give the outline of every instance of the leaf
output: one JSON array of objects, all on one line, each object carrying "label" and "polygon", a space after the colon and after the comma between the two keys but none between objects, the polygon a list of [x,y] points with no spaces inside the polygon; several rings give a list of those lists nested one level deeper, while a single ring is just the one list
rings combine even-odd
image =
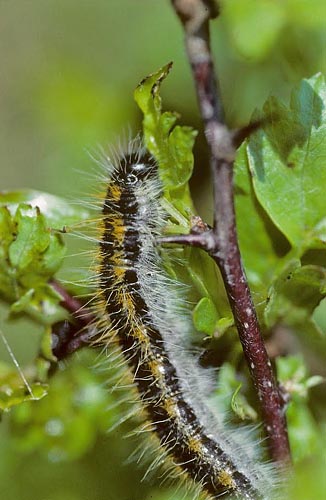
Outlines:
[{"label": "leaf", "polygon": [[219,386],[215,396],[218,400],[219,409],[224,407],[224,417],[229,413],[231,408],[236,417],[241,420],[248,420],[255,421],[258,416],[255,410],[248,402],[245,396],[240,392],[242,384],[238,380],[235,368],[229,363],[225,362],[219,371]]},{"label": "leaf", "polygon": [[36,382],[29,384],[29,390],[26,386],[17,370],[13,369],[4,363],[0,363],[0,413],[3,411],[7,411],[13,407],[27,401],[37,401],[43,398],[47,393],[47,385]]},{"label": "leaf", "polygon": [[200,332],[205,333],[209,335],[213,335],[216,329],[217,322],[219,317],[214,304],[208,297],[203,297],[196,305],[193,311],[193,321],[196,329]]},{"label": "leaf", "polygon": [[308,396],[308,390],[313,387],[322,383],[326,380],[323,377],[315,375],[311,377],[308,377],[308,371],[303,359],[300,355],[291,355],[293,356],[281,357],[276,359],[278,377],[287,392],[291,395],[293,400],[299,401],[306,400]]},{"label": "leaf", "polygon": [[98,430],[104,432],[108,425],[112,424],[113,415],[108,412],[108,407],[113,405],[112,395],[105,387],[108,375],[108,369],[97,374],[88,369],[90,365],[95,363],[98,354],[85,349],[77,358],[71,360],[69,365],[58,371],[51,379],[47,398],[40,401],[35,406],[32,401],[16,407],[11,415],[11,423],[17,446],[22,450],[31,452],[37,450],[56,461],[73,460],[81,456],[94,444]]},{"label": "leaf", "polygon": [[7,390],[3,393],[0,389],[0,411],[7,411],[13,407],[19,405],[28,401],[37,401],[43,398],[47,393],[47,386],[39,383],[33,383],[30,387],[32,394],[26,392],[26,387],[22,387],[14,390]]},{"label": "leaf", "polygon": [[5,261],[8,255],[8,249],[10,245],[14,239],[15,225],[13,221],[10,213],[7,207],[3,206],[4,207],[0,206],[0,258],[2,262],[2,265],[5,265]]},{"label": "leaf", "polygon": [[52,330],[50,326],[46,326],[43,332],[41,341],[40,352],[39,360],[38,365],[39,370],[38,371],[40,376],[39,378],[43,379],[43,377],[47,375],[46,371],[49,367],[48,363],[44,363],[44,361],[56,361],[55,357],[52,350]]},{"label": "leaf", "polygon": [[12,215],[15,213],[19,204],[27,204],[34,208],[38,207],[45,218],[47,222],[47,226],[56,229],[62,229],[63,226],[69,226],[87,219],[90,217],[89,211],[79,205],[75,206],[61,198],[47,193],[34,190],[22,189],[22,190],[10,192],[0,192],[0,206],[7,206]]},{"label": "leaf", "polygon": [[307,377],[307,370],[304,362],[301,356],[289,356],[285,358],[277,358],[276,362],[277,368],[278,378],[287,393],[291,396],[291,400],[287,407],[286,412],[289,430],[289,436],[292,454],[295,461],[299,461],[308,456],[313,454],[318,450],[319,430],[315,420],[308,406],[308,389],[323,382],[323,377]]},{"label": "leaf", "polygon": [[165,195],[183,215],[188,215],[192,208],[192,204],[188,187],[188,182],[191,176],[193,169],[193,160],[192,149],[197,132],[190,127],[182,126],[174,127],[178,114],[170,112],[162,112],[162,103],[160,95],[160,86],[162,82],[167,76],[172,66],[172,62],[144,79],[135,90],[134,97],[138,105],[144,114],[143,123],[143,130],[145,143],[148,150],[156,159],[159,165],[160,173],[163,182]]},{"label": "leaf", "polygon": [[25,313],[44,324],[50,324],[54,321],[61,319],[66,315],[59,305],[60,297],[48,283],[55,273],[61,268],[66,249],[60,234],[51,230],[48,226],[46,219],[39,209],[30,205],[20,204],[14,212],[14,205],[10,206],[12,213],[5,207],[0,207],[0,227],[4,232],[1,238],[0,255],[1,266],[0,271],[0,296],[11,304],[11,310],[12,314]]},{"label": "leaf", "polygon": [[301,267],[299,261],[292,261],[282,273],[276,278],[271,287],[269,293],[268,302],[265,309],[265,318],[267,326],[272,326],[281,321],[289,325],[300,325],[309,320],[314,310],[326,294],[326,269],[320,266],[308,265]]},{"label": "leaf", "polygon": [[55,232],[50,234],[50,241],[48,246],[44,253],[42,254],[42,258],[39,266],[35,269],[37,273],[41,274],[43,273],[47,276],[51,276],[55,274],[60,268],[63,262],[64,257],[66,253],[66,248],[63,243],[62,238],[60,234]]},{"label": "leaf", "polygon": [[313,455],[318,450],[319,446],[320,432],[311,412],[306,404],[290,402],[286,412],[289,430],[289,437],[293,460],[296,462],[300,461],[307,457]]},{"label": "leaf", "polygon": [[213,301],[208,297],[203,297],[196,305],[193,311],[193,320],[195,328],[200,332],[204,333],[211,336],[219,337],[225,333],[230,327],[234,325],[233,317],[224,317],[220,318],[219,314]]},{"label": "leaf", "polygon": [[38,254],[44,252],[49,245],[50,237],[49,231],[47,228],[44,216],[40,212],[37,206],[34,208],[29,205],[22,204],[18,207],[14,217],[14,222],[17,229],[17,235],[9,249],[9,257],[11,266],[15,268],[19,272],[25,269],[36,259]]},{"label": "leaf", "polygon": [[272,97],[265,103],[263,110],[265,118],[270,124],[250,138],[247,155],[256,195],[260,203],[274,223],[283,233],[300,256],[307,248],[326,248],[326,200],[324,188],[326,181],[326,169],[323,168],[326,154],[326,113],[325,108],[326,88],[323,76],[318,74],[308,80],[304,80],[297,89],[293,91],[289,109]]},{"label": "leaf", "polygon": [[222,279],[217,266],[207,253],[199,249],[189,247],[184,249],[184,253],[187,264],[187,273],[190,277],[190,283],[196,290],[200,297],[209,297],[214,304],[217,312],[220,318],[226,316],[232,316],[226,295]]},{"label": "leaf", "polygon": [[258,202],[252,184],[246,152],[246,145],[244,142],[238,151],[235,164],[235,175],[234,179],[235,187],[235,205],[240,249],[249,283],[253,288],[260,295],[255,298],[260,302],[266,298],[268,288],[275,274],[284,264],[287,258],[283,258],[288,250],[288,246],[285,239],[268,217]]},{"label": "leaf", "polygon": [[231,401],[231,407],[234,413],[242,420],[244,420],[249,417],[253,420],[257,420],[257,413],[253,409],[247,402],[246,400],[240,392],[242,385],[241,382],[235,391],[232,396]]}]

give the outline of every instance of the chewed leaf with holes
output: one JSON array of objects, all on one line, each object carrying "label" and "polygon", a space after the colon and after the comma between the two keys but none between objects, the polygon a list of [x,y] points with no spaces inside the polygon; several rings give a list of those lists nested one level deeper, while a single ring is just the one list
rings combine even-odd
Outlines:
[{"label": "chewed leaf with holes", "polygon": [[325,194],[326,178],[326,112],[325,108],[326,96],[326,85],[322,75],[318,74],[308,80],[303,80],[299,87],[293,92],[289,109],[272,96],[264,105],[263,112],[269,124],[250,139],[247,151],[247,155],[255,192],[260,203],[274,223],[285,236],[300,255],[308,248],[326,248],[326,198]]},{"label": "chewed leaf with holes", "polygon": [[170,63],[160,69],[147,77],[139,84],[135,91],[134,97],[138,105],[144,114],[143,123],[144,140],[147,148],[158,162],[160,170],[160,175],[164,183],[165,196],[172,201],[175,206],[182,214],[187,215],[192,208],[192,204],[188,188],[188,182],[191,176],[193,169],[193,158],[192,149],[197,132],[190,127],[175,125],[178,115],[174,112],[162,112],[162,104],[160,94],[160,86],[162,82],[168,74],[172,65]]}]

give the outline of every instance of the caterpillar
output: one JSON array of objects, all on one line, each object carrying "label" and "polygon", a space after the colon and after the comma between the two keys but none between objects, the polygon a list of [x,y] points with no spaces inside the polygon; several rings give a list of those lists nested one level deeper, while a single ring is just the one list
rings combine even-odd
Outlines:
[{"label": "caterpillar", "polygon": [[274,467],[261,461],[259,446],[253,442],[250,429],[239,430],[226,426],[209,401],[207,390],[203,388],[203,378],[207,378],[195,357],[190,353],[187,341],[193,328],[190,314],[185,305],[184,288],[177,280],[171,278],[165,270],[159,248],[155,242],[163,231],[168,219],[168,215],[162,204],[163,190],[156,161],[146,151],[139,138],[130,142],[126,151],[107,160],[105,165],[106,193],[102,208],[98,263],[99,308],[101,318],[108,318],[109,322],[101,339],[106,345],[114,342],[118,344],[138,390],[140,401],[149,421],[148,428],[158,437],[159,445],[175,466],[180,470],[212,500],[224,494],[230,498],[251,500],[276,498],[274,491],[277,480]]}]

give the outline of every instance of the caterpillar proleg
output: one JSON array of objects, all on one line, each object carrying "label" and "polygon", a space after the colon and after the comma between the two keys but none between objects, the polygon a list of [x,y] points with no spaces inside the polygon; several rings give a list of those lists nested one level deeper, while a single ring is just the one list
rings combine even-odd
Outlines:
[{"label": "caterpillar proleg", "polygon": [[149,427],[156,435],[160,444],[175,466],[179,468],[206,492],[209,498],[215,499],[224,494],[237,499],[257,500],[274,498],[275,474],[272,466],[260,462],[257,443],[252,442],[248,432],[226,427],[212,408],[202,389],[203,370],[189,352],[187,342],[192,326],[191,317],[185,306],[180,284],[171,278],[164,269],[156,239],[161,235],[168,217],[162,205],[162,188],[156,163],[138,139],[130,142],[127,151],[106,161],[106,195],[102,207],[99,264],[100,309],[104,317],[108,317],[109,323],[102,337],[105,344],[113,342],[118,343],[129,368],[150,422]]}]

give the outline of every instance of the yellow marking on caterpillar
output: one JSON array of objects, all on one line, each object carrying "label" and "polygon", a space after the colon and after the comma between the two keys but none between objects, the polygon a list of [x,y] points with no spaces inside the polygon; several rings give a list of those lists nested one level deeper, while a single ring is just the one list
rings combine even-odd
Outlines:
[{"label": "yellow marking on caterpillar", "polygon": [[110,201],[119,201],[121,196],[121,190],[120,186],[114,183],[111,183],[109,186],[109,193]]},{"label": "yellow marking on caterpillar", "polygon": [[160,370],[161,365],[157,360],[157,359],[153,357],[153,358],[148,361],[148,365],[151,372],[156,381],[162,384],[164,380],[164,373],[162,373],[161,368]]},{"label": "yellow marking on caterpillar", "polygon": [[197,454],[202,455],[202,443],[199,437],[193,436],[189,436],[187,443],[190,450]]},{"label": "yellow marking on caterpillar", "polygon": [[163,406],[166,411],[171,418],[177,418],[178,414],[177,406],[174,399],[171,397],[167,396],[164,398],[163,405]]},{"label": "yellow marking on caterpillar", "polygon": [[135,307],[132,295],[129,293],[125,293],[123,299],[123,307],[127,310],[128,314],[128,318],[129,316],[134,317],[135,315]]},{"label": "yellow marking on caterpillar", "polygon": [[136,328],[132,328],[130,332],[134,338],[136,338],[141,344],[142,342],[144,346],[147,350],[147,348],[150,344],[150,341],[143,328],[141,327],[134,327]]},{"label": "yellow marking on caterpillar", "polygon": [[120,246],[123,242],[124,237],[126,229],[123,222],[122,218],[118,217],[114,218],[116,219],[112,219],[112,223],[111,221],[113,227],[112,231],[112,235],[113,237]]},{"label": "yellow marking on caterpillar", "polygon": [[115,284],[119,283],[119,282],[123,281],[123,279],[125,275],[126,269],[123,267],[118,266],[114,266],[113,271],[114,274],[117,279],[116,278]]},{"label": "yellow marking on caterpillar", "polygon": [[122,250],[118,250],[110,257],[110,261],[111,261],[113,266],[111,267],[117,266],[121,266],[123,262],[124,256],[124,254]]},{"label": "yellow marking on caterpillar", "polygon": [[225,470],[221,470],[218,474],[217,477],[219,482],[224,486],[231,489],[235,489],[236,486],[232,476],[232,474]]}]

